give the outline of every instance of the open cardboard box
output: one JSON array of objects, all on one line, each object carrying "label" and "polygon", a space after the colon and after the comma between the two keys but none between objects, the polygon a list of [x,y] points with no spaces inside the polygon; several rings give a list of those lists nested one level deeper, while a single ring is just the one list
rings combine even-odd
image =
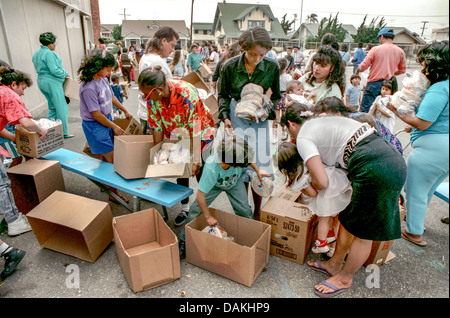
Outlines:
[{"label": "open cardboard box", "polygon": [[35,132],[31,132],[27,130],[20,125],[16,125],[15,128],[16,144],[18,152],[23,155],[30,157],[37,158],[41,157],[60,148],[64,147],[64,143],[62,123],[59,123],[53,127],[47,129],[47,133],[46,137],[42,140],[40,140],[39,135]]},{"label": "open cardboard box", "polygon": [[126,179],[144,178],[146,174],[147,169],[150,164],[150,151],[154,145],[153,140],[153,136],[149,135],[123,135],[114,137],[114,162],[113,167],[116,172]]},{"label": "open cardboard box", "polygon": [[165,139],[164,141],[158,144],[153,146],[150,150],[150,162],[147,168],[145,175],[146,178],[154,177],[169,178],[187,178],[191,177],[192,173],[192,168],[193,160],[191,155],[191,161],[187,163],[167,164],[154,164],[153,160],[155,156],[159,151],[164,143],[180,143],[183,149],[189,149],[192,154],[191,145],[190,139],[173,140],[169,139]]},{"label": "open cardboard box", "polygon": [[61,166],[59,161],[31,159],[24,162],[7,170],[8,176],[11,182],[11,186],[16,206],[21,213],[26,214],[55,191],[65,191],[65,186]]},{"label": "open cardboard box", "polygon": [[284,185],[275,195],[271,196],[264,206],[261,209],[261,221],[271,225],[271,242],[270,253],[281,258],[300,264],[303,264],[317,236],[317,218],[305,205],[296,202],[300,194],[294,192],[289,188]]},{"label": "open cardboard box", "polygon": [[207,106],[214,118],[217,123],[218,121],[218,113],[219,107],[217,98],[215,96],[211,90],[211,89],[204,81],[199,75],[197,72],[192,72],[181,78],[181,79],[192,84],[194,87],[199,88],[205,90],[208,94],[209,96],[205,99],[203,101],[206,106]]},{"label": "open cardboard box", "polygon": [[112,121],[124,130],[126,135],[142,135],[143,133],[142,127],[139,121],[132,117],[131,119],[121,118],[117,118]]},{"label": "open cardboard box", "polygon": [[167,225],[156,209],[149,209],[113,218],[113,229],[117,255],[124,275],[130,287],[135,293],[159,286],[173,281],[181,277],[178,244],[177,238]]},{"label": "open cardboard box", "polygon": [[94,262],[101,254],[111,242],[113,238],[112,225],[112,215],[110,207],[108,203],[60,191],[56,191],[28,213],[27,218],[38,241],[42,247],[72,256],[90,262]]},{"label": "open cardboard box", "polygon": [[211,215],[218,220],[219,225],[226,231],[228,235],[234,237],[234,242],[201,231],[208,225],[203,214],[199,216],[186,225],[186,258],[187,262],[229,279],[250,287],[265,267],[269,260],[270,240],[270,225],[251,219],[238,216],[233,213],[229,213],[215,209],[210,208]]}]

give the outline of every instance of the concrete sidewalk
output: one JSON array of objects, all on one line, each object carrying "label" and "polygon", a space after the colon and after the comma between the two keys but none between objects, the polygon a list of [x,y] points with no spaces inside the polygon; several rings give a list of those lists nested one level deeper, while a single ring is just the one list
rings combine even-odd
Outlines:
[{"label": "concrete sidewalk", "polygon": [[[14,274],[8,278],[0,289],[0,297],[13,298],[32,298],[36,297],[65,298],[182,298],[181,293],[185,292],[186,298],[314,298],[313,287],[327,277],[308,268],[307,264],[299,265],[271,255],[266,271],[262,272],[250,288],[237,283],[192,265],[183,260],[181,262],[181,278],[176,281],[135,295],[129,287],[120,268],[113,241],[95,263],[90,263],[40,247],[33,233],[31,232],[12,238],[3,233],[0,238],[10,245],[28,252]],[[363,267],[356,273],[352,288],[336,298],[449,298],[449,226],[440,222],[441,217],[448,216],[450,206],[440,199],[433,197],[426,217],[424,238],[428,243],[427,247],[421,248],[402,239],[396,240],[391,251],[397,256],[391,262],[379,268],[379,285],[373,284],[374,272]],[[63,173],[67,192],[107,202],[108,197],[86,178],[64,170]],[[76,137],[65,141],[65,148],[81,153],[86,140],[82,131],[78,102],[73,100],[69,106],[69,118],[70,132]],[[130,98],[123,103],[137,119],[137,86],[133,82],[130,92]],[[71,272],[68,267],[72,264],[77,265],[80,271],[80,288],[71,288],[67,281]],[[173,221],[180,210],[180,203],[168,209],[169,217],[168,224],[177,236],[181,229],[173,226]],[[232,213],[232,208],[226,196],[222,194],[211,206]],[[110,203],[114,216],[131,213],[118,204]],[[275,191],[285,182],[279,171],[276,175]],[[147,202],[142,202],[141,209],[154,207],[162,213],[160,206]],[[190,200],[194,202],[197,183],[195,178],[191,178],[191,187],[195,191]],[[306,260],[322,258],[310,252]],[[400,138],[404,145],[409,137],[404,133]],[[397,129],[403,128],[402,122],[397,119]],[[351,67],[347,67],[347,78],[351,77]],[[0,267],[4,266],[1,260]]]}]

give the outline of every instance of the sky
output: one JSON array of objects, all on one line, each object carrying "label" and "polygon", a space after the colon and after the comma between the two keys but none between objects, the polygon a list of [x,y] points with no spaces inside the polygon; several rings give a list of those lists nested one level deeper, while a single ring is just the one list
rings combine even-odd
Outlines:
[{"label": "sky", "polygon": [[[422,36],[426,40],[430,40],[432,29],[449,27],[449,5],[448,0],[378,0],[374,1],[360,0],[235,0],[227,0],[228,3],[268,4],[275,16],[281,21],[284,13],[290,22],[297,14],[296,28],[298,28],[301,15],[304,23],[307,16],[315,12],[320,19],[325,17],[329,19],[330,13],[333,17],[338,13],[338,22],[345,24],[353,24],[357,29],[367,13],[366,22],[370,22],[373,18],[384,17],[388,26],[395,27],[404,27]],[[193,22],[213,22],[217,4],[223,0],[216,0],[99,0],[101,24],[121,24],[125,8],[127,14],[126,18],[132,20],[185,20],[189,29],[191,22],[191,6],[194,1]]]}]

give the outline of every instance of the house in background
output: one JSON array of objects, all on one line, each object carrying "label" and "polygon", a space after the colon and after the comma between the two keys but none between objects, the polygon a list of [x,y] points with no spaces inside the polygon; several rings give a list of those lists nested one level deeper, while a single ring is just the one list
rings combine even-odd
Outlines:
[{"label": "house in background", "polygon": [[213,23],[206,23],[194,22],[192,25],[192,30],[193,34],[192,38],[193,42],[201,43],[203,41],[211,41],[215,42],[216,40],[214,36],[211,31],[212,29]]},{"label": "house in background", "polygon": [[399,46],[404,45],[423,45],[427,42],[421,38],[417,33],[413,32],[412,32],[406,28],[402,27],[390,27],[393,31],[395,35],[395,37],[393,43],[399,45]]},{"label": "house in background", "polygon": [[218,2],[212,28],[212,34],[219,45],[229,44],[229,45],[238,40],[241,34],[248,29],[259,26],[264,27],[272,38],[274,50],[282,50],[283,47],[282,42],[286,40],[286,36],[278,19],[273,14],[269,5],[255,4],[221,3]]},{"label": "house in background", "polygon": [[112,34],[114,27],[118,26],[118,24],[101,24],[101,37],[106,40],[114,40],[114,38]]},{"label": "house in background", "polygon": [[431,40],[441,41],[446,40],[448,41],[449,39],[449,27],[446,27],[444,28],[433,29],[432,31]]},{"label": "house in background", "polygon": [[122,29],[121,34],[126,48],[134,44],[136,44],[138,48],[141,43],[145,43],[154,36],[155,33],[161,28],[166,26],[171,27],[177,31],[178,33],[182,48],[186,49],[189,38],[189,31],[184,20],[122,20]]}]

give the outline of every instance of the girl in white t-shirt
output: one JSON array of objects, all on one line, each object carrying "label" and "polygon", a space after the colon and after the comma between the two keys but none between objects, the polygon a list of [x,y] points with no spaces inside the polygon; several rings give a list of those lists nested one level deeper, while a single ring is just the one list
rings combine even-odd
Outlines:
[{"label": "girl in white t-shirt", "polygon": [[381,93],[377,96],[370,109],[369,114],[376,118],[392,132],[394,131],[396,117],[394,113],[386,107],[390,102],[390,98],[396,91],[396,90],[391,81],[385,79],[382,83]]},{"label": "girl in white t-shirt", "polygon": [[312,251],[315,253],[326,253],[330,251],[329,244],[334,242],[336,238],[333,228],[334,217],[347,206],[350,202],[352,194],[352,188],[346,174],[345,170],[331,166],[323,165],[328,176],[329,184],[327,188],[323,190],[316,190],[311,184],[311,176],[304,164],[295,144],[289,142],[285,142],[279,147],[278,154],[278,163],[279,169],[286,177],[288,181],[288,186],[290,186],[294,192],[300,192],[312,198],[308,204],[309,209],[318,216],[318,236]]}]

